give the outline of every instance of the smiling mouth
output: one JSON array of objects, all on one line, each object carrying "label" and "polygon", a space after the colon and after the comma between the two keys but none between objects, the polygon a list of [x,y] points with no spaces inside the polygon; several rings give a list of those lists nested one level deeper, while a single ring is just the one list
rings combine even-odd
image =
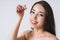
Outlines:
[{"label": "smiling mouth", "polygon": [[33,24],[37,24],[39,22],[32,20],[31,23]]}]

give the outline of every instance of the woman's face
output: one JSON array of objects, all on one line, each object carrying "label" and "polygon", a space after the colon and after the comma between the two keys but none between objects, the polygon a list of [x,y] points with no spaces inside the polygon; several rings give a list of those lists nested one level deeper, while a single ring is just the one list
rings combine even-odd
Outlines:
[{"label": "woman's face", "polygon": [[43,6],[39,4],[36,4],[33,8],[30,13],[30,24],[32,27],[33,28],[39,28],[43,27],[45,18],[45,10]]}]

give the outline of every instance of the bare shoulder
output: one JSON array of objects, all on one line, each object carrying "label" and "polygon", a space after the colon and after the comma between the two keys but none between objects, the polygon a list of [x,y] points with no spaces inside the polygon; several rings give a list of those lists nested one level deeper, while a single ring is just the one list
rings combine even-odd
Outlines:
[{"label": "bare shoulder", "polygon": [[28,30],[24,31],[24,33],[28,33],[32,31],[33,30]]},{"label": "bare shoulder", "polygon": [[33,30],[28,30],[24,32],[25,35],[29,35],[32,31]]},{"label": "bare shoulder", "polygon": [[51,36],[47,38],[49,39],[47,40],[58,40],[55,36]]},{"label": "bare shoulder", "polygon": [[49,40],[58,40],[56,36],[48,32],[46,32],[46,38]]},{"label": "bare shoulder", "polygon": [[52,36],[53,37],[48,37],[47,40],[59,40],[57,38]]},{"label": "bare shoulder", "polygon": [[27,30],[23,32],[21,36],[24,36],[29,34],[32,30]]},{"label": "bare shoulder", "polygon": [[22,40],[26,39],[27,35],[30,35],[28,34],[32,31],[30,30],[26,30],[28,31],[24,31],[20,36],[18,36],[17,40]]}]

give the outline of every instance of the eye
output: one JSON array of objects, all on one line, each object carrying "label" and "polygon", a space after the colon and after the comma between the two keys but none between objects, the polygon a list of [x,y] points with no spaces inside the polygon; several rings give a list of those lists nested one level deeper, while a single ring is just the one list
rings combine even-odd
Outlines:
[{"label": "eye", "polygon": [[43,17],[45,15],[42,14],[38,14]]},{"label": "eye", "polygon": [[36,12],[32,11],[30,12],[33,14]]}]

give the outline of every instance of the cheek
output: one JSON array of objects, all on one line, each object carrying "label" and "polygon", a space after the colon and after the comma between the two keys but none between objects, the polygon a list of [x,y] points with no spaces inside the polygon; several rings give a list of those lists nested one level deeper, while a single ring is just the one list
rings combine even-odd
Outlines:
[{"label": "cheek", "polygon": [[41,17],[37,19],[39,24],[43,24],[44,22],[44,17]]},{"label": "cheek", "polygon": [[33,20],[33,16],[35,15],[31,14],[29,16],[30,21],[32,18]]},{"label": "cheek", "polygon": [[29,16],[29,20],[33,19],[32,18],[31,13]]}]

